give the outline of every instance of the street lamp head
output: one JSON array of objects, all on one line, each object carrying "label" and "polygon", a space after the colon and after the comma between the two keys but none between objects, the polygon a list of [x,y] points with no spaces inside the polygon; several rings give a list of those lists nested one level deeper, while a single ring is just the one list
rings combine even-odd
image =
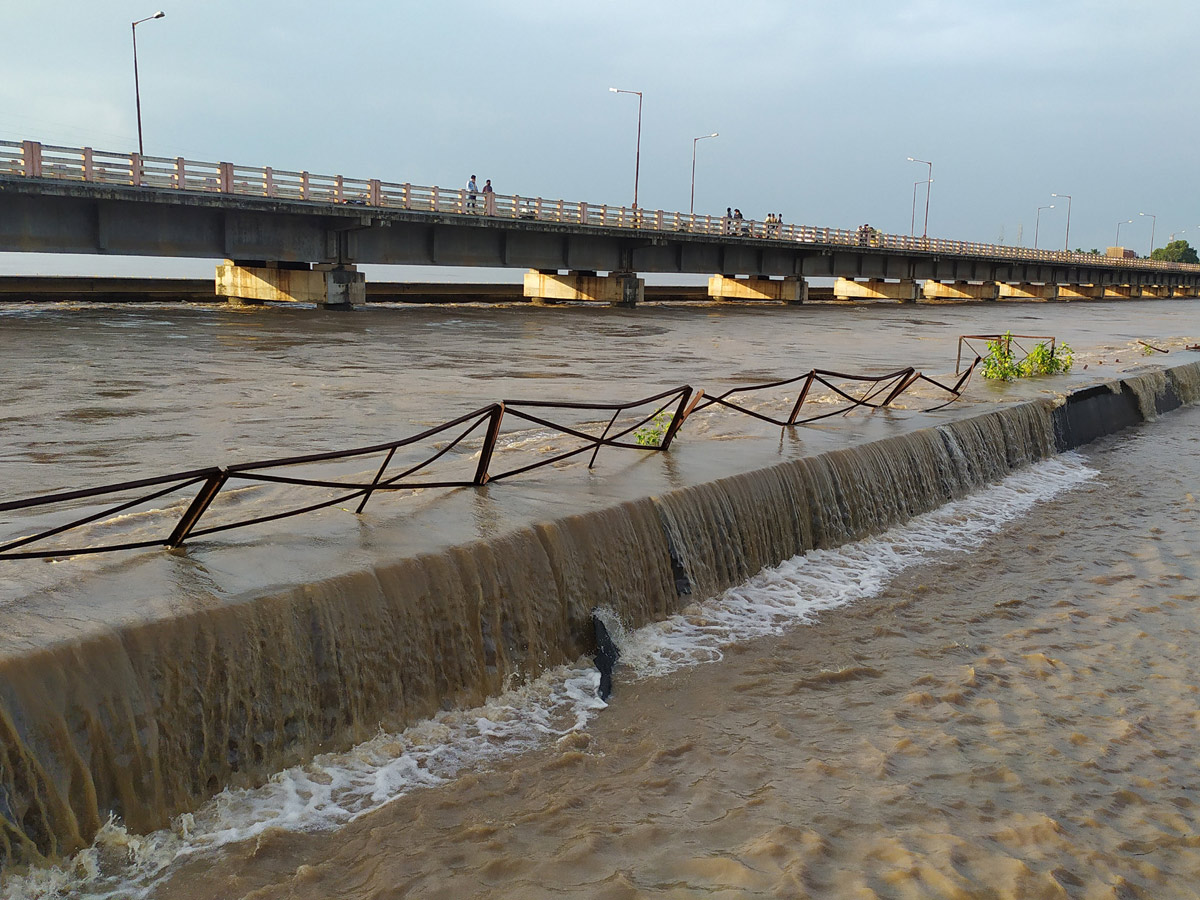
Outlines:
[{"label": "street lamp head", "polygon": [[906,158],[909,161],[916,161],[916,159],[910,156]]},{"label": "street lamp head", "polygon": [[713,133],[709,135],[707,136],[709,137],[715,137],[719,136],[719,133]]},{"label": "street lamp head", "polygon": [[618,89],[614,87],[610,87],[609,90],[611,92],[618,93],[619,91]]},{"label": "street lamp head", "polygon": [[152,18],[157,19],[162,18],[166,15],[164,11],[160,10],[155,13]]}]

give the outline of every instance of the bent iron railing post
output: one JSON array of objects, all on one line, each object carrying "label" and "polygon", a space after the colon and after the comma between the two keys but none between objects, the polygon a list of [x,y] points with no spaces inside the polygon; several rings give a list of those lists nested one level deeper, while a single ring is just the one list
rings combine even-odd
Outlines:
[{"label": "bent iron railing post", "polygon": [[493,405],[489,414],[488,426],[476,471],[473,483],[477,486],[486,484],[490,480],[489,469],[491,460],[495,450],[505,410],[505,405],[502,401]]},{"label": "bent iron railing post", "polygon": [[593,468],[596,459],[600,448],[606,440],[611,429],[619,417],[622,410],[618,409],[613,414],[596,444],[588,463],[588,469]]},{"label": "bent iron railing post", "polygon": [[887,407],[905,390],[918,380],[921,374],[911,367],[906,370],[904,376],[898,380],[897,384],[881,403],[881,407]]},{"label": "bent iron railing post", "polygon": [[356,514],[361,514],[365,506],[379,482],[388,466],[395,454],[397,447],[393,446],[388,451],[372,482],[371,487],[364,492],[363,498],[355,511]]},{"label": "bent iron railing post", "polygon": [[221,469],[209,476],[165,543],[168,548],[175,549],[182,545],[190,533],[227,481],[229,472],[225,469]]},{"label": "bent iron railing post", "polygon": [[814,369],[807,374],[804,385],[788,418],[787,425],[791,426],[795,425],[797,418],[810,390],[812,383],[815,378],[816,370]]},{"label": "bent iron railing post", "polygon": [[688,385],[681,395],[671,422],[658,448],[663,451],[669,450],[670,444],[686,418],[685,410],[689,411],[692,407],[688,404],[692,394],[692,388]]}]

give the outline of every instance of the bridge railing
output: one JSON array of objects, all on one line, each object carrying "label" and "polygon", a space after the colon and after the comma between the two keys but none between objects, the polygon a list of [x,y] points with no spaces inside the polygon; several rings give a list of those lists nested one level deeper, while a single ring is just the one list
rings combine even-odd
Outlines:
[{"label": "bridge railing", "polygon": [[586,226],[661,231],[923,253],[975,256],[1050,264],[1054,263],[1179,272],[1200,272],[1200,265],[970,242],[890,234],[867,228],[849,230],[609,205],[428,186],[237,165],[224,162],[208,162],[47,145],[32,141],[16,142],[0,141],[0,175],[261,197],[332,204],[347,204],[439,214],[523,219]]}]

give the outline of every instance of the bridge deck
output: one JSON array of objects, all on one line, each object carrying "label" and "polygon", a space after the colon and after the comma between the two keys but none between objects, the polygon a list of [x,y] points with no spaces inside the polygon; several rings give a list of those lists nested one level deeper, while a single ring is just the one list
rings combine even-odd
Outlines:
[{"label": "bridge deck", "polygon": [[1200,285],[1200,265],[889,234],[870,229],[849,230],[482,192],[190,160],[0,140],[0,251],[99,253],[351,264],[372,263],[616,271],[1085,284]]}]

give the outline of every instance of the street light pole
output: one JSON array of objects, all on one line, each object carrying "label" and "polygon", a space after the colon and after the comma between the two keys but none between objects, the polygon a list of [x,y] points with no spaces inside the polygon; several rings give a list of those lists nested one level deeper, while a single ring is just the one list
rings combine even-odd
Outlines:
[{"label": "street light pole", "polygon": [[692,174],[691,179],[691,194],[690,215],[694,215],[694,193],[696,160],[696,149],[699,140],[709,138],[716,138],[720,133],[713,133],[693,138]]},{"label": "street light pole", "polygon": [[140,102],[140,89],[138,73],[136,38],[136,26],[147,21],[164,17],[165,13],[161,10],[150,16],[132,22],[131,26],[133,42],[133,57],[135,80],[135,94],[139,147],[139,156],[144,156]]},{"label": "street light pole", "polygon": [[931,180],[925,179],[914,182],[913,191],[912,214],[912,219],[910,225],[910,236],[915,236],[915,208],[917,191],[917,187],[921,184],[929,184]]},{"label": "street light pole", "polygon": [[1071,195],[1052,193],[1051,197],[1065,197],[1068,201],[1068,208],[1066,226],[1066,233],[1064,243],[1064,250],[1069,252],[1069,232],[1071,211],[1072,199]]},{"label": "street light pole", "polygon": [[929,200],[932,181],[932,163],[928,161],[917,159],[912,157],[908,157],[908,161],[914,161],[920,163],[925,164],[929,167],[927,181],[926,179],[927,189],[925,215],[923,237],[927,237],[928,229]]},{"label": "street light pole", "polygon": [[1119,248],[1121,246],[1119,237],[1120,229],[1123,224],[1129,224],[1134,220],[1130,219],[1131,220],[1124,220],[1117,223],[1116,231],[1116,235],[1115,246]]},{"label": "street light pole", "polygon": [[1156,215],[1152,214],[1148,214],[1140,211],[1139,216],[1148,216],[1152,218],[1152,232],[1150,248],[1150,254],[1152,254],[1154,250],[1154,234],[1156,226]]},{"label": "street light pole", "polygon": [[642,106],[643,96],[641,91],[623,90],[614,87],[610,87],[610,92],[617,93],[636,94],[638,98],[638,113],[637,140],[635,158],[635,181],[633,207],[638,209],[638,187],[640,168],[640,140],[642,116]]},{"label": "street light pole", "polygon": [[1040,212],[1045,209],[1056,208],[1053,204],[1046,206],[1037,207],[1037,216],[1035,222],[1035,244],[1034,249],[1038,249],[1038,236],[1040,225]]}]

